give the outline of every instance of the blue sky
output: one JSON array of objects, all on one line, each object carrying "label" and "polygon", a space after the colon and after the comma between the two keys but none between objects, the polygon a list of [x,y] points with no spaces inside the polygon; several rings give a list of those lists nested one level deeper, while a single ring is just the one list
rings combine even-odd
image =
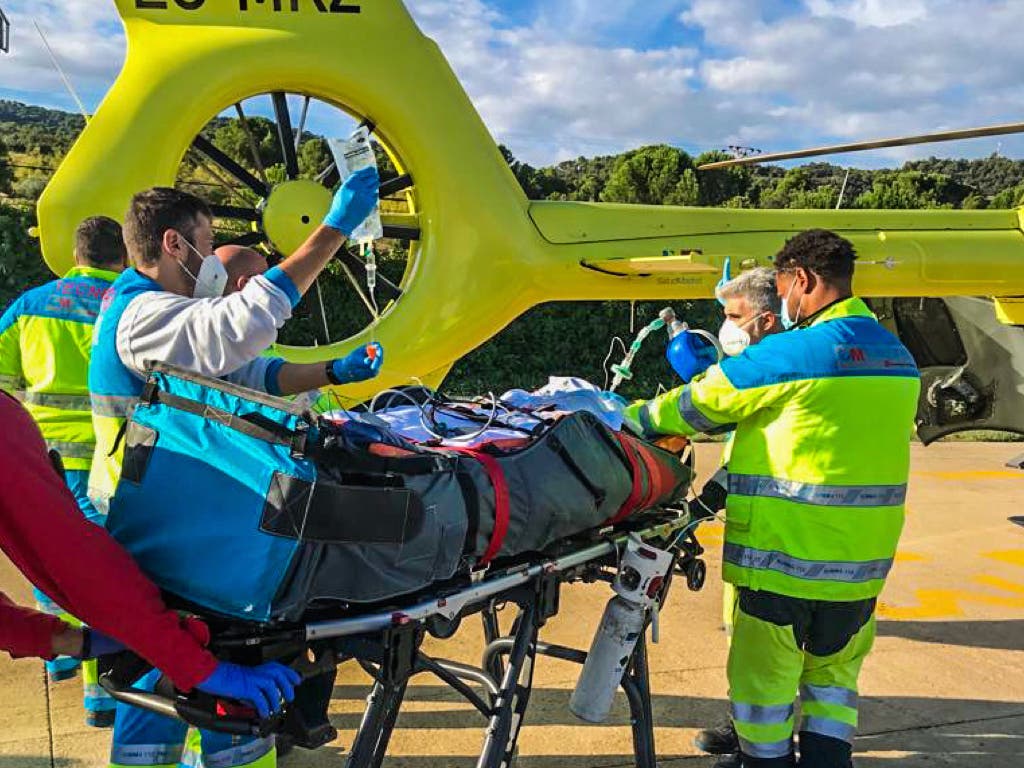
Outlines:
[{"label": "blue sky", "polygon": [[[739,143],[768,151],[825,143],[1024,120],[1024,48],[1018,40],[1024,25],[1024,3],[1019,0],[712,0],[621,2],[602,0],[409,0],[408,5],[424,31],[439,42],[493,134],[519,157],[537,165],[584,155],[615,153],[641,144],[667,142],[695,152]],[[30,23],[37,18],[91,110],[117,75],[125,44],[111,0],[0,0],[13,25],[13,54],[0,58],[0,97],[65,108],[73,108]],[[865,166],[887,165],[930,154],[971,157],[997,152],[1024,158],[1024,139],[1005,138],[881,152],[837,159]],[[317,114],[310,126],[318,130],[329,118]]]}]

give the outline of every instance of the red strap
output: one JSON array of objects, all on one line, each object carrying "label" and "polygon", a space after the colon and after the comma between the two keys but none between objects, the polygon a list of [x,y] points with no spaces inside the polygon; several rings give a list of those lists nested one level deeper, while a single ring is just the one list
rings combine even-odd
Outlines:
[{"label": "red strap", "polygon": [[642,481],[642,475],[639,462],[632,445],[622,434],[617,432],[613,434],[620,444],[629,462],[633,482],[631,492],[621,509],[609,520],[604,524],[608,525],[616,524],[626,519],[638,509],[644,495]]},{"label": "red strap", "polygon": [[671,496],[680,483],[663,460],[659,460],[654,447],[638,441],[634,445],[647,470],[649,487],[647,496],[643,502],[645,508],[652,506],[659,500],[663,500]]},{"label": "red strap", "polygon": [[506,537],[510,521],[510,495],[507,480],[499,463],[494,457],[486,453],[470,448],[452,448],[446,447],[445,449],[474,458],[482,464],[494,489],[495,499],[495,515],[494,526],[488,548],[480,560],[478,565],[488,565],[499,553]]}]

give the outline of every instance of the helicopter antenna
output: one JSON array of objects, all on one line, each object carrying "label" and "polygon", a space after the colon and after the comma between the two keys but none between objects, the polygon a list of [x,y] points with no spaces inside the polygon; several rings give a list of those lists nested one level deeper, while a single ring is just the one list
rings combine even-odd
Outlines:
[{"label": "helicopter antenna", "polygon": [[1019,122],[992,126],[949,131],[927,134],[844,144],[792,151],[736,157],[732,159],[699,165],[698,170],[706,170],[784,160],[814,157],[875,149],[934,143],[957,140],[1024,133],[1024,123]]},{"label": "helicopter antenna", "polygon": [[60,76],[65,86],[77,105],[86,123],[89,123],[90,117],[86,109],[61,65],[55,53],[49,43],[37,20],[33,19],[33,23],[48,53],[52,63]]},{"label": "helicopter antenna", "polygon": [[0,52],[7,53],[9,52],[10,44],[10,22],[1,7],[0,10]]}]

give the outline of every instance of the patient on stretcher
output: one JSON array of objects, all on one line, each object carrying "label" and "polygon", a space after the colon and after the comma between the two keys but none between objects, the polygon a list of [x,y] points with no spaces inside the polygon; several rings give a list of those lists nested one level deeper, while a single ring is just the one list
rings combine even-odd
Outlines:
[{"label": "patient on stretcher", "polygon": [[416,389],[382,394],[370,407],[316,417],[286,401],[168,367],[157,366],[127,428],[124,473],[112,504],[108,528],[161,587],[213,612],[254,622],[296,621],[318,606],[379,604],[512,558],[540,552],[562,540],[619,523],[683,499],[691,483],[691,469],[677,458],[621,428],[624,401],[577,380],[554,380],[536,393],[513,391],[503,397],[454,402]]},{"label": "patient on stretcher", "polygon": [[325,419],[338,424],[354,421],[384,428],[412,442],[450,447],[477,447],[485,444],[511,446],[537,434],[544,426],[575,412],[588,412],[612,430],[624,429],[624,414],[628,403],[616,394],[601,390],[583,379],[571,377],[551,377],[545,386],[533,392],[518,389],[510,390],[495,400],[492,395],[459,402],[439,397],[434,393],[421,387],[382,391],[366,408],[352,412],[344,409],[331,410],[324,414]]}]

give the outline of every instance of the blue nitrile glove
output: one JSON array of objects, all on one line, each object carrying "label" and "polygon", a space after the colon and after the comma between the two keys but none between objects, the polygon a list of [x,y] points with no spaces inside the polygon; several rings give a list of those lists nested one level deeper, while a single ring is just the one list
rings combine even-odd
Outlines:
[{"label": "blue nitrile glove", "polygon": [[685,383],[689,383],[693,378],[707,370],[711,366],[718,362],[719,357],[718,351],[710,341],[702,335],[687,330],[677,335],[670,344],[666,352],[666,356],[672,367]]},{"label": "blue nitrile glove", "polygon": [[118,641],[96,630],[89,628],[83,628],[83,646],[81,658],[86,659],[92,659],[104,656],[116,654],[126,650],[125,646]]},{"label": "blue nitrile glove", "polygon": [[263,720],[278,711],[284,702],[293,702],[296,687],[301,683],[301,678],[297,672],[277,662],[266,663],[256,667],[245,667],[228,662],[220,662],[210,676],[196,687],[200,690],[214,696],[237,700],[252,705]]},{"label": "blue nitrile glove", "polygon": [[380,344],[375,342],[369,345],[358,348],[344,358],[335,360],[330,363],[328,369],[328,377],[332,384],[341,385],[363,381],[375,378],[383,365],[384,351]]},{"label": "blue nitrile glove", "polygon": [[[718,290],[722,288],[727,283],[732,279],[731,274],[731,257],[726,257],[724,265],[723,274],[722,278],[716,286],[716,298]],[[726,301],[720,298],[718,298],[719,303],[724,307],[726,305]]]},{"label": "blue nitrile glove", "polygon": [[378,170],[372,166],[360,170],[350,176],[339,189],[335,195],[330,209],[324,220],[324,225],[340,231],[347,237],[364,221],[378,203],[379,183]]}]

